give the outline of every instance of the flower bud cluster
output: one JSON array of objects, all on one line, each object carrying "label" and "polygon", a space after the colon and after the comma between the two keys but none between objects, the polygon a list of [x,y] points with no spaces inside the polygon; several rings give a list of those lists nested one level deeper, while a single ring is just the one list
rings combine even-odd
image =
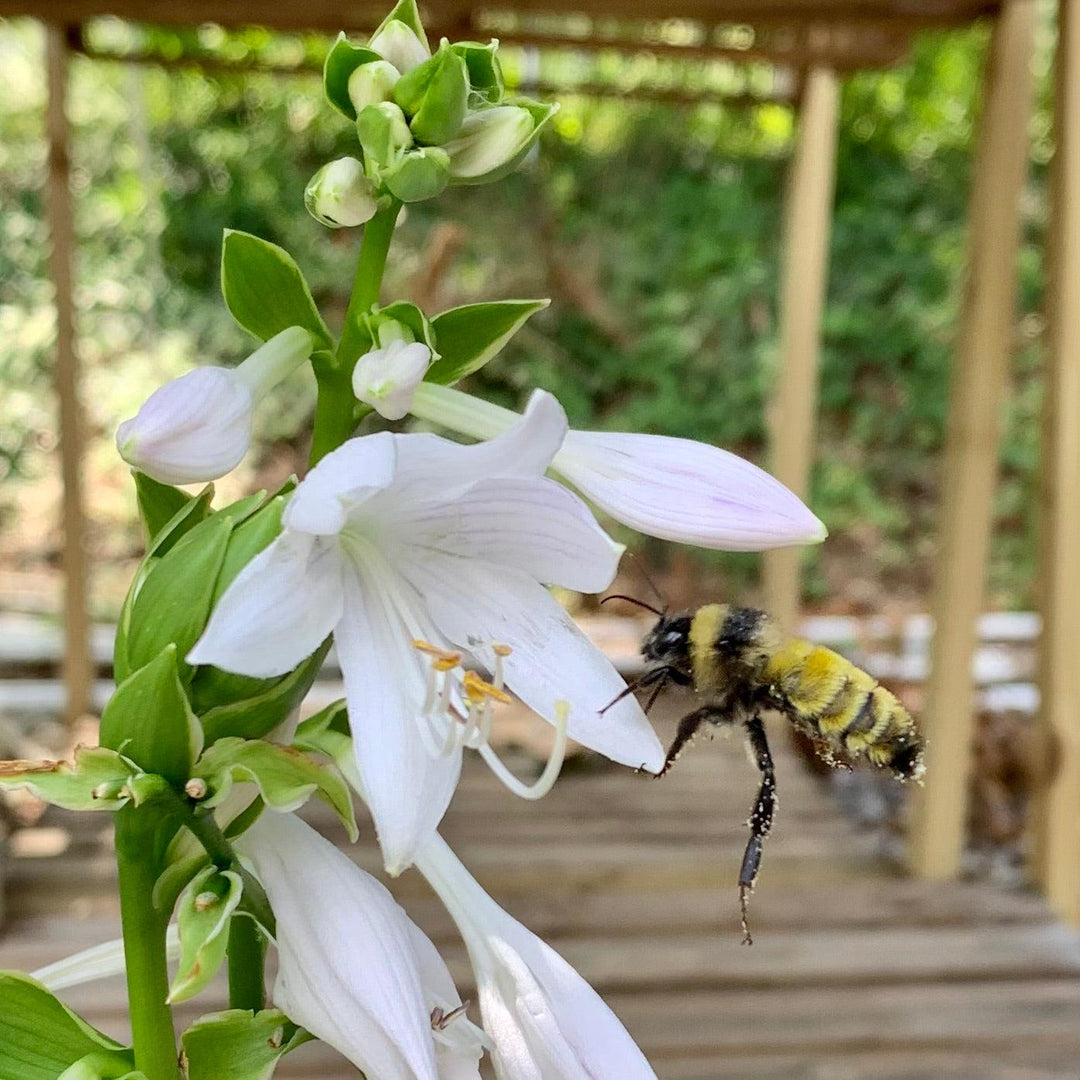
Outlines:
[{"label": "flower bud cluster", "polygon": [[355,122],[362,156],[334,160],[315,174],[307,190],[307,207],[318,220],[331,227],[360,224],[374,215],[380,198],[392,197],[407,204],[435,197],[451,184],[478,184],[497,180],[521,163],[556,107],[506,95],[496,40],[486,43],[441,41],[433,53],[412,0],[402,0],[371,38],[367,48],[352,45],[342,35],[327,58],[324,81],[329,102]]}]

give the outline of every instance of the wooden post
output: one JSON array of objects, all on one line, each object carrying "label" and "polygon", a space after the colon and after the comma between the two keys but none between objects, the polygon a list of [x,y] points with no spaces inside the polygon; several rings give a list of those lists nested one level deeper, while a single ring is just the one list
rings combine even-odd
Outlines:
[{"label": "wooden post", "polygon": [[1051,167],[1047,307],[1049,333],[1043,452],[1042,565],[1041,723],[1047,768],[1034,809],[1035,853],[1033,869],[1055,911],[1075,925],[1080,925],[1080,634],[1080,13],[1076,0],[1060,0],[1056,71],[1055,154]]},{"label": "wooden post", "polygon": [[[798,135],[788,183],[780,304],[780,366],[770,418],[772,472],[798,496],[806,498],[813,455],[813,438],[817,405],[821,318],[825,299],[828,253],[834,189],[839,88],[834,71],[814,66],[806,75],[800,109]],[[800,609],[800,548],[767,551],[764,560],[764,588],[770,612],[789,630],[793,629]]]},{"label": "wooden post", "polygon": [[50,268],[54,284],[57,327],[54,385],[58,403],[59,448],[63,491],[62,497],[64,597],[64,644],[63,677],[66,697],[65,716],[69,723],[90,710],[93,668],[90,654],[82,467],[83,452],[83,422],[79,396],[79,374],[74,342],[74,309],[72,279],[74,236],[69,186],[68,127],[65,109],[69,54],[65,29],[51,24],[46,28],[48,93],[47,118],[49,156],[46,192],[46,212],[51,240]]},{"label": "wooden post", "polygon": [[1014,324],[1020,200],[1027,172],[1028,124],[1032,93],[1031,57],[1034,16],[1034,0],[1009,0],[1002,9],[994,30],[984,81],[983,109],[971,192],[966,287],[952,374],[941,496],[941,520],[933,608],[935,631],[923,726],[928,740],[928,765],[924,788],[916,792],[911,857],[913,869],[921,876],[941,879],[955,876],[959,869],[964,839],[973,716],[972,660],[985,588],[985,570],[992,520],[992,504],[997,476],[1000,414]]}]

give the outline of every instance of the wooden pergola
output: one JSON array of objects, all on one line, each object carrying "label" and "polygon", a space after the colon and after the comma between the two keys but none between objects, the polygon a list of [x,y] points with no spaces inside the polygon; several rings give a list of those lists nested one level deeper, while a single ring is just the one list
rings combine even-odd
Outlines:
[{"label": "wooden pergola", "polygon": [[[798,136],[789,175],[780,307],[782,368],[771,413],[772,471],[795,491],[805,496],[813,454],[822,312],[826,290],[840,77],[849,70],[893,64],[904,57],[915,33],[985,19],[992,23],[970,209],[967,273],[952,374],[934,605],[936,630],[924,722],[930,745],[926,786],[917,794],[911,839],[912,870],[928,879],[957,876],[963,846],[974,700],[971,666],[984,594],[1003,398],[1012,343],[1021,200],[1027,169],[1035,0],[651,0],[646,6],[632,0],[428,0],[424,15],[434,37],[498,37],[507,44],[721,57],[780,64],[798,75]],[[1080,926],[1080,147],[1080,0],[1058,0],[1054,157],[1050,201],[1047,375],[1043,429],[1041,710],[1042,778],[1035,815],[1034,873],[1058,913]],[[263,25],[285,30],[370,31],[386,10],[383,0],[318,0],[273,5],[254,0],[0,0],[0,15],[31,14],[48,23],[50,173],[47,200],[59,326],[55,375],[61,434],[67,591],[65,674],[70,714],[88,709],[90,680],[81,464],[82,444],[70,269],[73,246],[64,101],[68,58],[87,19],[106,14],[148,23]],[[799,552],[782,550],[765,556],[766,584],[773,611],[790,626],[795,622],[799,596]]]}]

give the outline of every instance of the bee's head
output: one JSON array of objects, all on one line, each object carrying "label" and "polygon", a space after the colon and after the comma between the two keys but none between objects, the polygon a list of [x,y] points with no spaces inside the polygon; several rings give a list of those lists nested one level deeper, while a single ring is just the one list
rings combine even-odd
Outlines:
[{"label": "bee's head", "polygon": [[648,661],[673,666],[682,670],[689,666],[689,638],[691,619],[689,615],[668,616],[662,614],[642,643],[641,651],[644,658]]}]

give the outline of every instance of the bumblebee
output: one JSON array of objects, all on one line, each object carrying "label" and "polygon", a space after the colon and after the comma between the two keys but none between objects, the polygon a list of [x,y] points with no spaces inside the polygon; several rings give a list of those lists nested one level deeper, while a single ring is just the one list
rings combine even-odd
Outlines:
[{"label": "bumblebee", "polygon": [[923,740],[911,715],[898,699],[866,672],[832,650],[801,639],[784,639],[770,615],[758,609],[718,604],[705,605],[692,614],[669,615],[629,597],[619,597],[651,610],[660,617],[643,641],[641,652],[651,668],[625,692],[652,685],[647,712],[668,683],[692,687],[705,702],[681,719],[659,776],[665,774],[703,725],[742,725],[762,779],[748,823],[750,834],[740,869],[739,884],[744,942],[752,943],[747,921],[747,904],[758,874],[764,842],[772,826],[777,802],[775,769],[760,713],[772,709],[782,714],[811,739],[819,757],[832,766],[863,758],[894,773],[900,780],[918,780],[923,775]]}]

